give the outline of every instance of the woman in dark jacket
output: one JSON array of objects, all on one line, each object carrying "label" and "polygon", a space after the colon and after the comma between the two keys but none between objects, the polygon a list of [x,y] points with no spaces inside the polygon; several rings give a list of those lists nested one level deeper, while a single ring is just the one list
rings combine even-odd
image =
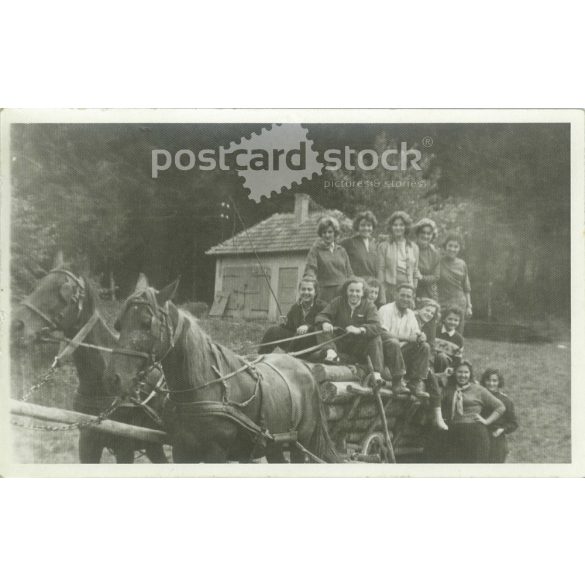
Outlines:
[{"label": "woman in dark jacket", "polygon": [[307,256],[306,265],[304,276],[314,277],[319,282],[320,290],[320,296],[323,301],[328,302],[337,296],[342,285],[348,278],[352,277],[353,273],[346,250],[336,242],[340,232],[339,222],[333,217],[327,216],[320,219],[318,225],[318,234],[320,238],[313,244]]},{"label": "woman in dark jacket", "polygon": [[500,371],[494,368],[488,368],[483,374],[481,378],[481,385],[488,389],[491,393],[505,405],[506,409],[505,414],[489,427],[490,439],[490,463],[504,463],[509,453],[509,449],[507,440],[507,436],[515,431],[518,427],[514,405],[511,399],[501,390],[504,386],[504,379]]},{"label": "woman in dark jacket", "polygon": [[376,307],[366,296],[366,285],[363,279],[354,277],[344,283],[340,295],[331,301],[315,319],[315,327],[321,327],[324,333],[330,336],[340,335],[340,329],[345,331],[346,335],[329,346],[326,359],[330,362],[337,357],[337,353],[345,354],[352,361],[363,363],[369,357],[372,363],[377,379],[381,377],[380,373],[384,367],[383,358],[381,336],[382,329]]},{"label": "woman in dark jacket", "polygon": [[435,222],[428,218],[423,218],[417,222],[413,228],[419,250],[419,260],[418,264],[419,276],[416,293],[416,298],[430,298],[438,301],[438,292],[437,285],[439,278],[440,252],[434,247],[433,242],[436,238],[437,234],[437,227]]},{"label": "woman in dark jacket", "polygon": [[[367,281],[371,278],[376,278],[378,271],[377,260],[378,244],[373,235],[378,223],[374,214],[370,211],[364,211],[357,214],[353,223],[354,235],[342,241],[341,244],[345,249],[348,255],[353,273]],[[379,305],[385,304],[385,299],[384,288],[380,289],[378,300]]]},{"label": "woman in dark jacket", "polygon": [[[307,277],[300,281],[298,289],[298,300],[290,309],[283,324],[273,326],[268,329],[264,335],[258,353],[270,353],[278,347],[285,351],[298,351],[306,349],[317,344],[316,335],[283,341],[282,340],[304,335],[315,331],[315,318],[327,305],[318,296],[318,284],[314,279]],[[310,356],[303,356],[304,360]]]}]

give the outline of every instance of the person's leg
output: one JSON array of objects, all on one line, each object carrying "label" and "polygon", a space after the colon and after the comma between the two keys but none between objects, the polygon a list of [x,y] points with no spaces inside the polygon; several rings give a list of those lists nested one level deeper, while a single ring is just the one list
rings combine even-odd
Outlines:
[{"label": "person's leg", "polygon": [[425,342],[410,342],[402,347],[402,353],[406,367],[406,374],[409,382],[416,395],[422,397],[429,397],[425,391],[423,381],[427,376],[429,368],[430,350],[429,344]]},{"label": "person's leg", "polygon": [[500,464],[505,463],[508,453],[507,438],[503,434],[497,437],[489,436],[490,444],[490,450],[489,463],[498,463]]},{"label": "person's leg", "polygon": [[265,333],[262,339],[262,344],[269,344],[274,342],[274,345],[264,345],[257,350],[261,354],[270,353],[276,349],[279,346],[286,351],[287,349],[287,343],[279,344],[279,340],[288,338],[293,336],[295,333],[282,326],[277,325],[269,328]]},{"label": "person's leg", "polygon": [[383,356],[384,366],[388,369],[393,385],[401,383],[402,379],[406,372],[405,364],[398,340],[392,338],[387,331],[382,331],[381,337]]},{"label": "person's leg", "polygon": [[429,405],[433,414],[433,424],[435,426],[443,431],[447,431],[447,426],[443,418],[441,406],[442,400],[442,390],[434,373],[429,369],[425,385],[427,393],[429,394]]},{"label": "person's leg", "polygon": [[465,454],[465,463],[489,463],[490,455],[490,442],[487,428],[482,423],[470,423],[458,425],[465,428],[465,441],[463,446]]},{"label": "person's leg", "polygon": [[435,356],[434,361],[434,371],[439,374],[444,372],[451,364],[450,360],[446,354],[438,351]]}]

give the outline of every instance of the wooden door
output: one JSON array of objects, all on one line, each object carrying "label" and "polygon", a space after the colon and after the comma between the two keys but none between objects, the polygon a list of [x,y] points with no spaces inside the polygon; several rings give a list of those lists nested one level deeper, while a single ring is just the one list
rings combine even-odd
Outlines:
[{"label": "wooden door", "polygon": [[285,315],[296,301],[297,297],[298,275],[298,267],[281,267],[279,270],[278,299],[282,311]]}]

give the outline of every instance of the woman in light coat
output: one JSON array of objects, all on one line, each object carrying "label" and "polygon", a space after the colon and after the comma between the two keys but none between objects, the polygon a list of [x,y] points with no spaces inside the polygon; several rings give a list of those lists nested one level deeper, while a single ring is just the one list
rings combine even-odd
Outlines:
[{"label": "woman in light coat", "polygon": [[378,279],[384,288],[387,302],[393,302],[397,285],[408,284],[416,290],[419,277],[419,249],[416,243],[410,241],[408,237],[412,221],[409,215],[402,211],[395,211],[387,221],[388,240],[381,243],[378,248]]}]

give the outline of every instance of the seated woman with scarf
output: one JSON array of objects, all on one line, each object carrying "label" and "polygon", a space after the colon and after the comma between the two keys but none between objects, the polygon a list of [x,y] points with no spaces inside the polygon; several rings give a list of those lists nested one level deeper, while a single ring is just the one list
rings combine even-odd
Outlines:
[{"label": "seated woman with scarf", "polygon": [[383,367],[383,360],[382,345],[380,335],[382,330],[375,305],[367,298],[365,281],[359,277],[354,277],[347,280],[342,287],[340,296],[336,297],[317,316],[314,324],[330,337],[334,337],[339,334],[335,328],[345,330],[345,336],[331,343],[326,352],[326,361],[337,361],[338,353],[345,355],[351,362],[364,363],[370,357],[374,371],[374,379],[380,380]]}]

